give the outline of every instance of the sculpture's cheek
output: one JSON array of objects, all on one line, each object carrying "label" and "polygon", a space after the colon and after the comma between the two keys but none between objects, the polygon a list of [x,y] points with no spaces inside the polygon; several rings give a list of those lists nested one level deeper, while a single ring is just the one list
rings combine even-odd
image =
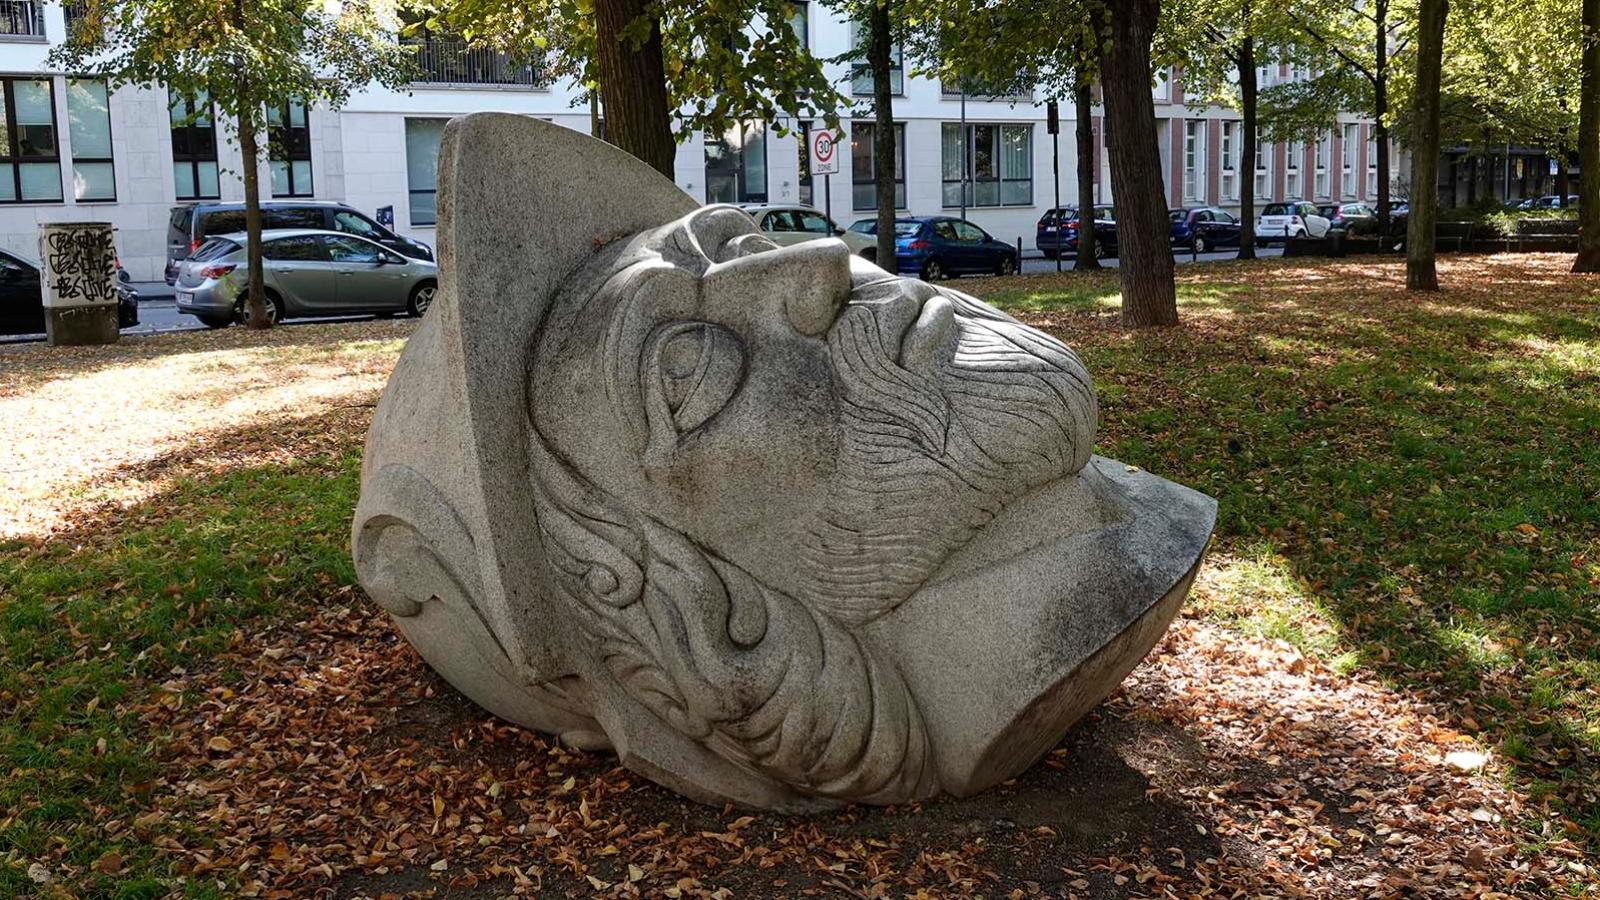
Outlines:
[{"label": "sculpture's cheek", "polygon": [[[840,413],[826,348],[820,341],[798,338],[754,345],[741,389],[719,414],[682,439],[670,465],[648,474],[659,495],[662,517],[703,546],[731,560],[793,560],[801,536],[824,501],[840,461]],[[765,570],[770,563],[755,562],[754,567]]]}]

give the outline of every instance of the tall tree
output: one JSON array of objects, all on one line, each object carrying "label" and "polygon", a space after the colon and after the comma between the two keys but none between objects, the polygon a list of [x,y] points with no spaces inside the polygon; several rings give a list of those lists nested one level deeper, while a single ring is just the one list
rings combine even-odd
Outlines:
[{"label": "tall tree", "polygon": [[867,38],[866,53],[873,78],[875,188],[876,206],[876,262],[887,271],[895,272],[897,268],[895,241],[897,149],[894,130],[892,70],[895,32],[891,0],[874,0],[867,8],[866,24]]},{"label": "tall tree", "polygon": [[1418,48],[1414,81],[1410,147],[1412,154],[1411,195],[1407,242],[1407,290],[1433,291],[1439,288],[1435,262],[1435,229],[1438,200],[1437,171],[1440,149],[1440,84],[1445,27],[1449,9],[1448,0],[1422,0],[1418,25]]},{"label": "tall tree", "polygon": [[1113,193],[1116,200],[1119,253],[1119,281],[1122,293],[1122,323],[1135,328],[1176,325],[1178,321],[1175,293],[1173,256],[1170,249],[1170,223],[1164,195],[1152,92],[1151,48],[1161,9],[1161,0],[1110,0],[1106,5],[1109,39],[1101,45],[1107,140]]},{"label": "tall tree", "polygon": [[1159,53],[1182,68],[1184,90],[1204,97],[1210,102],[1237,108],[1241,115],[1238,169],[1241,231],[1238,259],[1255,258],[1255,193],[1254,166],[1260,121],[1260,93],[1256,70],[1261,61],[1257,47],[1294,41],[1296,34],[1277,6],[1258,7],[1255,0],[1177,0],[1169,3],[1158,39]]},{"label": "tall tree", "polygon": [[[1162,9],[1158,0],[905,0],[907,20],[919,23],[907,38],[916,55],[941,78],[968,78],[996,96],[1041,85],[1057,96],[1076,92],[1078,79],[1096,71],[1101,77],[1105,111],[1104,132],[1118,214],[1119,278],[1122,288],[1122,322],[1130,328],[1177,324],[1172,258],[1152,95],[1151,45]],[[1086,173],[1092,189],[1093,168],[1084,169],[1080,150],[1080,207],[1085,203],[1083,177]],[[1080,209],[1080,223],[1094,216],[1091,194],[1087,210]],[[1080,123],[1090,117],[1079,111]]]},{"label": "tall tree", "polygon": [[459,33],[469,41],[540,56],[551,78],[570,78],[599,93],[607,139],[670,177],[674,174],[676,143],[697,132],[724,133],[745,120],[819,119],[836,129],[844,98],[824,72],[822,62],[807,51],[791,23],[797,8],[788,0],[419,0],[429,27]]},{"label": "tall tree", "polygon": [[1314,78],[1271,87],[1263,93],[1267,130],[1276,136],[1298,137],[1327,126],[1339,111],[1361,110],[1372,118],[1372,139],[1376,152],[1377,186],[1376,204],[1380,226],[1386,229],[1390,212],[1390,139],[1394,116],[1392,105],[1396,76],[1403,73],[1403,56],[1411,40],[1411,0],[1370,0],[1348,3],[1329,3],[1324,0],[1284,0],[1274,7],[1290,28],[1291,50],[1314,68]]},{"label": "tall tree", "polygon": [[335,13],[316,0],[88,0],[67,41],[50,52],[50,66],[107,80],[109,86],[162,84],[179,96],[207,95],[241,148],[246,212],[248,325],[262,327],[272,324],[262,273],[259,174],[261,163],[261,136],[269,126],[269,110],[294,102],[339,107],[353,90],[375,82],[398,88],[410,79],[410,54],[391,39],[396,23],[384,21],[368,3],[346,1]]},{"label": "tall tree", "polygon": [[[1078,243],[1074,270],[1101,270],[1096,236],[1094,181],[1096,165],[1093,126],[1093,101],[1091,80],[1083,67],[1076,76],[1073,94],[1076,123],[1075,131],[1077,166]],[[1058,235],[1062,224],[1057,220]]]},{"label": "tall tree", "polygon": [[1578,205],[1580,218],[1579,249],[1573,268],[1574,272],[1600,273],[1600,0],[1582,0],[1582,84],[1578,134],[1580,174],[1580,201]]}]

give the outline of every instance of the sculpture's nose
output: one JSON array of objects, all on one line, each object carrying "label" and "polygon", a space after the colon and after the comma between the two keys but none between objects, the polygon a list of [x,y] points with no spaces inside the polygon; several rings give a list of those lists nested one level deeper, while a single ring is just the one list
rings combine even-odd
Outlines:
[{"label": "sculpture's nose", "polygon": [[763,312],[767,315],[777,311],[796,332],[818,338],[827,332],[851,294],[851,253],[843,242],[830,238],[762,251],[714,265],[706,275],[706,296],[726,299],[716,301],[747,305],[752,297],[769,298],[758,302],[776,304],[779,309]]},{"label": "sculpture's nose", "polygon": [[790,323],[798,332],[813,337],[825,334],[850,296],[851,282],[849,248],[836,238],[803,243],[779,252],[783,255],[793,255],[802,272],[794,282],[794,291],[785,300],[785,314]]}]

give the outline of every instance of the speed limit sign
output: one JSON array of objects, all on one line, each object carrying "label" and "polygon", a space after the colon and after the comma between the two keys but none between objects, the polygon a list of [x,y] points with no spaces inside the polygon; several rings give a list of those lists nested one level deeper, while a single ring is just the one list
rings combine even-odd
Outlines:
[{"label": "speed limit sign", "polygon": [[830,175],[839,172],[839,160],[837,150],[837,135],[825,130],[821,130],[812,135],[810,143],[810,157],[811,175]]}]

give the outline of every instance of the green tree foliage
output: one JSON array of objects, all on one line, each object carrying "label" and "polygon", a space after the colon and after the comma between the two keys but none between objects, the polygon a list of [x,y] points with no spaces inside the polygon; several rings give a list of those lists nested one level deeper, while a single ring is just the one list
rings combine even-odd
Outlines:
[{"label": "green tree foliage", "polygon": [[1441,75],[1441,136],[1445,144],[1489,147],[1508,143],[1546,147],[1560,154],[1575,150],[1575,130],[1580,94],[1580,0],[1526,0],[1516,3],[1463,3],[1452,9],[1446,39],[1448,50]]},{"label": "green tree foliage", "polygon": [[[1155,0],[904,0],[909,50],[923,71],[946,82],[971,86],[976,94],[1001,95],[1041,89],[1047,97],[1070,98],[1080,81],[1100,76],[1105,102],[1107,143],[1118,213],[1118,242],[1124,263],[1119,267],[1125,324],[1137,328],[1177,323],[1169,229],[1151,98],[1151,49],[1162,4]],[[1080,210],[1080,224],[1093,220],[1092,210]]]},{"label": "green tree foliage", "polygon": [[676,143],[699,131],[724,132],[743,119],[775,120],[782,116],[823,119],[833,128],[846,101],[823,72],[822,62],[806,51],[790,23],[796,7],[787,0],[423,0],[419,9],[431,26],[454,32],[475,43],[542,55],[551,77],[572,79],[597,92],[604,107],[607,139],[671,176]]},{"label": "green tree foliage", "polygon": [[345,2],[335,12],[316,0],[89,0],[67,41],[50,52],[50,66],[107,80],[110,85],[166,86],[178,95],[207,95],[242,150],[247,222],[250,324],[259,328],[269,323],[261,272],[259,188],[260,138],[268,123],[268,109],[293,101],[339,107],[353,90],[375,82],[397,86],[409,80],[409,56],[392,38],[392,29],[367,2]]}]

